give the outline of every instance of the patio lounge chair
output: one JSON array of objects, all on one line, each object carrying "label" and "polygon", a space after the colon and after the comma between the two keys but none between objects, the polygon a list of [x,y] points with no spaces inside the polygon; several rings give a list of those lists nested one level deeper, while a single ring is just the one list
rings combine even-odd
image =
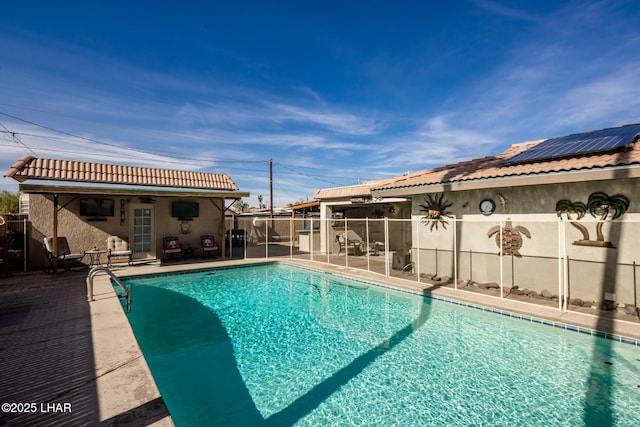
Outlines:
[{"label": "patio lounge chair", "polygon": [[163,254],[170,255],[171,259],[175,259],[175,255],[178,254],[182,255],[182,247],[180,243],[178,238],[174,236],[167,236],[163,238]]},{"label": "patio lounge chair", "polygon": [[110,236],[107,240],[107,259],[108,257],[107,267],[111,267],[112,263],[112,257],[128,257],[128,265],[132,265],[132,250],[130,250],[128,242],[124,239],[117,236]]},{"label": "patio lounge chair", "polygon": [[215,237],[212,235],[204,235],[200,237],[202,251],[208,256],[211,255],[215,255],[219,254],[220,249],[218,244],[215,240]]},{"label": "patio lounge chair", "polygon": [[338,243],[339,247],[338,255],[344,250],[347,255],[350,249],[354,255],[362,255],[366,249],[366,245],[362,238],[353,230],[350,229],[345,232],[338,233],[336,236],[336,242]]},{"label": "patio lounge chair", "polygon": [[45,237],[43,243],[48,262],[48,268],[45,272],[49,272],[53,271],[53,267],[54,259],[57,260],[57,267],[61,268],[66,271],[75,268],[86,268],[87,266],[81,262],[86,253],[82,252],[72,253],[69,247],[66,237],[57,237],[57,256],[54,256],[53,251],[53,237]]}]

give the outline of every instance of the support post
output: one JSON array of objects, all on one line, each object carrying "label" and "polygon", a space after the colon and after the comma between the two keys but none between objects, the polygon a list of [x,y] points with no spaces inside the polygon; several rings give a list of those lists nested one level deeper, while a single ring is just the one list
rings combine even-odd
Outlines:
[{"label": "support post", "polygon": [[269,165],[270,185],[270,218],[273,218],[273,206],[274,208],[273,201],[273,165],[272,158],[270,158],[269,161]]},{"label": "support post", "polygon": [[504,220],[500,219],[500,226],[499,230],[500,242],[499,254],[500,258],[499,257],[500,275],[500,298],[503,299],[504,297],[504,288],[503,277],[504,273],[503,268],[504,267],[503,262],[503,227],[503,221]]},{"label": "support post", "polygon": [[57,240],[58,236],[58,194],[53,194],[53,243],[52,247],[53,251],[52,274],[57,274],[58,254],[58,244]]}]

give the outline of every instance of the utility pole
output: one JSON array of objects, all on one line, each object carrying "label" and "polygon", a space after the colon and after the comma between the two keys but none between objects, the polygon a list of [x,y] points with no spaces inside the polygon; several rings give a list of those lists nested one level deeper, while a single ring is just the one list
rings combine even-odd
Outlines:
[{"label": "utility pole", "polygon": [[269,164],[270,172],[269,170],[270,176],[270,218],[273,218],[273,169],[273,165],[272,158],[269,159]]}]

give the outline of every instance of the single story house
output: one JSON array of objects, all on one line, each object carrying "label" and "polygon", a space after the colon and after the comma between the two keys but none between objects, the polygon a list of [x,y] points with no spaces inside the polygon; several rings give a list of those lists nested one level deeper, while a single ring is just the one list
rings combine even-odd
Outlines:
[{"label": "single story house", "polygon": [[212,235],[224,246],[225,212],[235,200],[249,196],[249,192],[241,192],[228,174],[184,171],[44,158],[24,156],[15,163],[5,175],[19,181],[19,191],[28,195],[30,228],[27,253],[30,269],[46,267],[47,261],[42,243],[45,237],[65,236],[72,252],[94,249],[105,250],[108,236],[117,236],[128,240],[134,259],[163,258],[163,236],[177,236],[183,248],[200,249],[200,235]]},{"label": "single story house", "polygon": [[[640,286],[637,282],[638,246],[640,237],[640,123],[513,145],[503,153],[403,175],[368,188],[372,200],[391,199],[406,199],[410,201],[411,234],[410,239],[411,255],[417,271],[479,282],[502,282],[506,286],[539,291],[546,289],[562,299],[574,298],[595,301],[615,301],[639,306]],[[334,201],[329,195],[341,190],[318,191],[317,196],[323,205]]]}]

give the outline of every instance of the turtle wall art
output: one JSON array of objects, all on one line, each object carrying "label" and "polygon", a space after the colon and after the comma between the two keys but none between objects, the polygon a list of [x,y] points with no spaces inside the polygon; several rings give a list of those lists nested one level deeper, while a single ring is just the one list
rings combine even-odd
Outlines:
[{"label": "turtle wall art", "polygon": [[[604,222],[612,212],[612,220],[619,218],[628,210],[630,203],[629,199],[625,196],[620,194],[609,196],[605,193],[601,192],[595,192],[590,195],[586,204],[579,201],[575,202],[565,199],[558,201],[556,205],[556,210],[558,217],[562,217],[562,213],[566,214],[569,223],[580,231],[582,235],[582,239],[573,242],[573,245],[615,248],[612,242],[605,240],[602,230]],[[588,211],[594,218],[599,216],[599,220],[596,226],[596,240],[591,240],[589,236],[589,232],[586,226],[577,222],[584,217]],[[572,218],[573,213],[576,217]]]},{"label": "turtle wall art", "polygon": [[500,226],[498,225],[489,229],[487,235],[490,239],[494,235],[496,235],[495,240],[499,249],[502,243],[502,255],[512,255],[521,259],[522,256],[519,251],[523,245],[523,240],[522,235],[523,235],[530,239],[531,238],[531,234],[529,230],[523,226],[514,226],[508,217],[505,224],[502,228],[502,232],[500,232]]}]

